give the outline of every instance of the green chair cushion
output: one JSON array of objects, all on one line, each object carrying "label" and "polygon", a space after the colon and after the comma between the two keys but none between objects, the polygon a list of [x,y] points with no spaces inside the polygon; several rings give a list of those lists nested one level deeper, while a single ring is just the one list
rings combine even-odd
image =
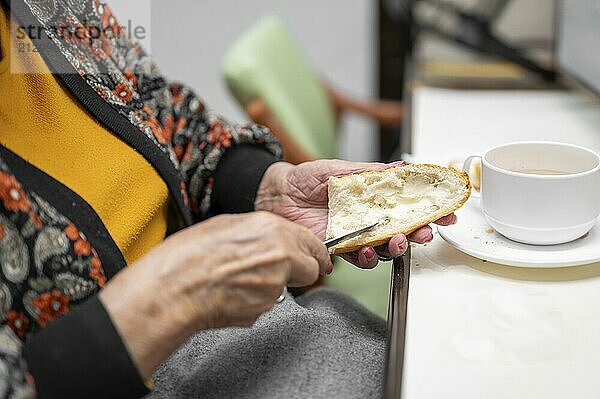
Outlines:
[{"label": "green chair cushion", "polygon": [[337,153],[335,134],[335,117],[333,109],[318,77],[309,65],[294,39],[278,17],[266,17],[234,43],[225,55],[223,69],[226,82],[234,96],[243,107],[256,98],[262,98],[283,127],[300,147],[315,158],[333,158]]},{"label": "green chair cushion", "polygon": [[391,262],[381,262],[376,268],[368,270],[361,269],[351,264],[340,257],[336,257],[335,261],[334,272],[325,278],[325,285],[336,289],[352,297],[368,309],[382,318],[387,319],[388,305],[391,280]]}]

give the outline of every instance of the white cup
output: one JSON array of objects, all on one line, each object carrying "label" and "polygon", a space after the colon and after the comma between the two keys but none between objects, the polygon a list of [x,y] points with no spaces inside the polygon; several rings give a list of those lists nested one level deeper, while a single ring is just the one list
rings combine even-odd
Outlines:
[{"label": "white cup", "polygon": [[553,142],[514,142],[490,149],[482,156],[471,156],[465,161],[464,170],[468,171],[474,159],[481,158],[481,204],[484,215],[489,224],[498,232],[510,239],[527,244],[546,245],[560,244],[574,240],[584,235],[594,226],[600,213],[600,155],[586,148],[569,144]]}]

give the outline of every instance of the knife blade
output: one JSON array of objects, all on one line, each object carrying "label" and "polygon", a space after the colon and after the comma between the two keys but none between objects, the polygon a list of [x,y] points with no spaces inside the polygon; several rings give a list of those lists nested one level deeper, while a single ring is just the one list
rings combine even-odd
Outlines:
[{"label": "knife blade", "polygon": [[338,244],[343,241],[353,238],[362,234],[372,229],[377,226],[381,222],[378,222],[371,225],[354,231],[339,237],[328,239],[323,242],[326,247],[329,248]]}]

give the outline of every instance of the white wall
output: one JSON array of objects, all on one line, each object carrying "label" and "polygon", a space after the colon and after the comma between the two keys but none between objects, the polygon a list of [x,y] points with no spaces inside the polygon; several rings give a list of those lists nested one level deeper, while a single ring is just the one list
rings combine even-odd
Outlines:
[{"label": "white wall", "polygon": [[[210,106],[230,119],[241,121],[247,119],[229,93],[221,78],[221,63],[224,53],[230,44],[264,15],[275,13],[284,19],[302,46],[317,71],[337,86],[357,95],[370,96],[374,91],[376,80],[376,2],[372,0],[254,0],[247,1],[231,0],[108,0],[123,25],[137,14],[144,24],[149,9],[151,16],[151,53],[164,73],[171,78],[181,80],[194,87]],[[378,153],[375,125],[358,117],[350,117],[342,122],[343,137],[340,154],[346,158],[356,160],[372,160]],[[150,8],[139,9],[150,2]]]}]

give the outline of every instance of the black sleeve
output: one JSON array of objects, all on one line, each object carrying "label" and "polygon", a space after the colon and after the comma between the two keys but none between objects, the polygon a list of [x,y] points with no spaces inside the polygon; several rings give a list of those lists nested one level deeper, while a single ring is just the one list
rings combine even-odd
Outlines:
[{"label": "black sleeve", "polygon": [[39,398],[137,398],[143,396],[149,392],[142,380],[120,336],[97,295],[63,317],[53,322],[28,340],[23,351],[30,371],[34,379]]},{"label": "black sleeve", "polygon": [[265,172],[270,165],[276,162],[280,159],[260,146],[243,144],[230,149],[220,161],[215,172],[214,189],[212,197],[212,209],[214,213],[237,213],[254,211],[254,203],[259,185]]},{"label": "black sleeve", "polygon": [[[157,88],[157,98],[164,99],[165,106],[155,108],[153,116],[168,131],[172,131],[171,140],[174,152],[178,160],[194,221],[200,221],[219,213],[235,213],[254,209],[250,201],[255,195],[257,177],[262,177],[265,167],[260,162],[273,162],[282,155],[281,146],[268,128],[252,123],[237,123],[229,121],[210,109],[190,87],[163,79]],[[214,200],[215,185],[219,185],[220,198]],[[256,146],[255,151],[238,148]],[[242,183],[241,187],[235,187],[235,183]],[[221,173],[217,177],[217,169],[221,169]],[[246,183],[244,177],[251,179]],[[224,163],[223,158],[230,158]],[[238,193],[244,196],[239,198]],[[233,181],[228,180],[233,177]]]}]

